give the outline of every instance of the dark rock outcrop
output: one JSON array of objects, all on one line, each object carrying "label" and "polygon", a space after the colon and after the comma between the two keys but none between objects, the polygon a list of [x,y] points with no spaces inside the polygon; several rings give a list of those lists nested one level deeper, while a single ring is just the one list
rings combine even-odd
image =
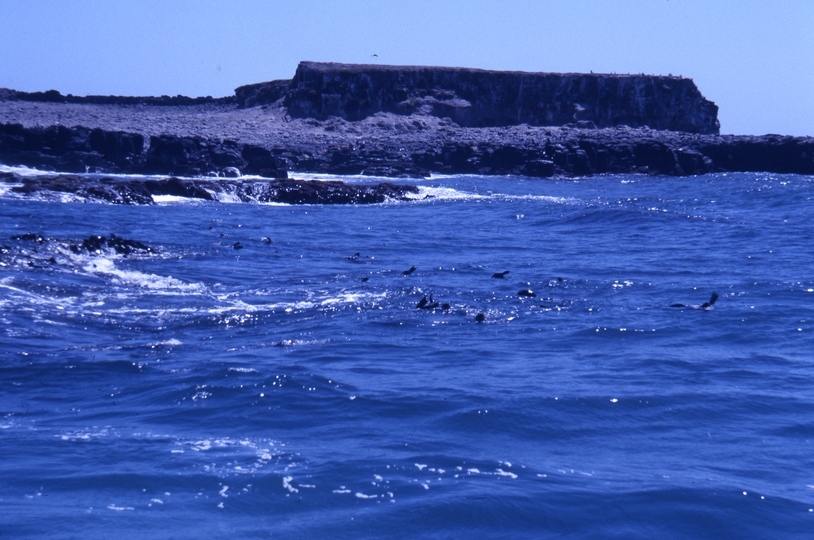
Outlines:
[{"label": "dark rock outcrop", "polygon": [[244,202],[277,202],[291,204],[367,204],[380,203],[390,200],[405,200],[418,193],[418,187],[384,183],[369,185],[348,184],[340,181],[309,181],[289,179],[258,181],[246,181],[221,179],[199,180],[172,178],[146,180],[121,178],[90,178],[76,175],[32,176],[22,176],[12,173],[0,174],[0,181],[16,184],[9,190],[20,195],[46,195],[50,193],[70,193],[91,201],[99,201],[117,204],[153,204],[153,195],[171,195],[212,201],[221,199],[238,200]]},{"label": "dark rock outcrop", "polygon": [[141,242],[111,234],[109,237],[98,235],[94,235],[84,239],[81,244],[70,244],[69,249],[75,253],[87,252],[93,254],[98,254],[106,247],[118,253],[126,256],[132,253],[155,253],[154,249],[146,245]]},{"label": "dark rock outcrop", "polygon": [[81,127],[70,128],[60,125],[35,128],[25,128],[19,124],[0,124],[0,162],[9,165],[23,165],[46,170],[56,170],[68,172],[85,172],[89,167],[102,168],[113,171],[131,168],[138,165],[138,161],[143,152],[144,138],[138,134],[106,131]]},{"label": "dark rock outcrop", "polygon": [[234,168],[244,173],[273,178],[287,178],[285,165],[264,148],[228,140],[218,141],[195,137],[160,136],[150,138],[148,151],[144,152],[144,137],[139,134],[91,129],[79,126],[71,128],[61,125],[27,128],[19,124],[0,124],[0,164],[19,165],[64,172],[111,172],[200,176],[212,173],[222,174]]},{"label": "dark rock outcrop", "polygon": [[339,174],[372,174],[384,176],[428,176],[432,173],[455,174],[518,175],[543,178],[554,176],[587,176],[597,174],[635,173],[676,176],[724,172],[765,172],[814,174],[814,138],[769,135],[763,136],[702,135],[621,127],[612,129],[551,129],[531,137],[522,131],[505,130],[497,134],[484,130],[459,130],[460,136],[437,137],[422,143],[414,141],[397,146],[380,144],[373,148],[359,145],[332,146],[319,153],[304,150],[300,155],[289,150],[284,153],[294,169]]},{"label": "dark rock outcrop", "polygon": [[[285,92],[285,104],[291,116],[324,119],[334,115],[349,120],[359,120],[380,112],[407,114],[421,113],[450,118],[462,127],[483,127],[525,124],[537,126],[559,126],[579,121],[602,128],[620,125],[707,134],[718,133],[717,106],[703,97],[691,79],[670,76],[509,72],[472,69],[416,66],[353,65],[331,63],[301,62],[289,89]],[[244,107],[280,100],[281,82],[241,87],[238,102]]]},{"label": "dark rock outcrop", "polygon": [[235,101],[239,107],[250,107],[271,104],[284,97],[287,91],[291,88],[292,81],[287,79],[285,80],[278,80],[242,86],[235,89]]},{"label": "dark rock outcrop", "polygon": [[266,149],[251,145],[241,144],[231,140],[215,141],[194,137],[159,136],[150,138],[150,147],[145,156],[139,171],[150,174],[168,174],[190,176],[200,176],[212,172],[233,176],[232,170],[236,169],[242,173],[274,178],[287,178],[286,168]]}]

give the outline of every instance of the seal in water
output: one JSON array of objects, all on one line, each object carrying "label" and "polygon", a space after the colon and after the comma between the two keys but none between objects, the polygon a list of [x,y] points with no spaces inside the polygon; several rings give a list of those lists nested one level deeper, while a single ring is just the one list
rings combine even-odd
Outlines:
[{"label": "seal in water", "polygon": [[524,289],[526,290],[521,290],[516,294],[521,297],[536,297],[536,294],[532,291],[528,289]]},{"label": "seal in water", "polygon": [[704,303],[700,305],[686,305],[681,303],[671,304],[670,307],[685,307],[690,309],[694,309],[707,310],[711,309],[719,297],[719,295],[715,292],[713,292],[709,301]]},{"label": "seal in water", "polygon": [[493,278],[503,279],[506,275],[510,273],[510,271],[505,271],[503,272],[498,272],[493,274],[492,277]]},{"label": "seal in water", "polygon": [[485,320],[485,315],[482,313],[478,313],[475,318],[475,321],[479,323],[484,322]]},{"label": "seal in water", "polygon": [[417,309],[435,309],[439,307],[439,303],[434,301],[432,293],[428,299],[426,295],[421,299],[417,305]]},{"label": "seal in water", "polygon": [[414,267],[413,265],[411,268],[402,272],[403,277],[404,276],[408,276],[412,274],[416,269],[415,265]]}]

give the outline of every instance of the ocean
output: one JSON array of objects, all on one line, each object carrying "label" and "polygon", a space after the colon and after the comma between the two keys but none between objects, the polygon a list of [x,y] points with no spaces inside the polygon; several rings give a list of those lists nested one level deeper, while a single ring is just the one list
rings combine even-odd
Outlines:
[{"label": "ocean", "polygon": [[[814,522],[814,177],[810,176],[729,173],[692,177],[609,176],[543,180],[518,177],[444,176],[404,181],[421,187],[417,200],[365,206],[298,206],[195,201],[165,196],[151,207],[91,203],[69,196],[20,197],[0,185],[0,537],[7,538],[516,538],[812,538]],[[112,235],[134,242],[125,252],[86,239]],[[337,177],[348,182],[371,183],[371,178]]]}]

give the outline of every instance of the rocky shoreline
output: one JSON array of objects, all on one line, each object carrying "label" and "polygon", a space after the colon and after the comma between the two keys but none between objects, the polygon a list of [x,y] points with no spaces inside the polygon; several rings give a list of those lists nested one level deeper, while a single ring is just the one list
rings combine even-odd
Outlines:
[{"label": "rocky shoreline", "polygon": [[[394,112],[374,103],[351,119],[339,105],[361,97],[353,79],[345,85],[350,97],[327,93],[326,107],[338,107],[334,116],[324,110],[307,112],[303,99],[314,101],[320,94],[294,79],[241,87],[234,98],[120,98],[99,96],[71,99],[52,91],[30,99],[12,91],[0,92],[0,163],[65,172],[115,172],[186,176],[250,174],[279,179],[300,172],[417,178],[437,174],[474,174],[519,175],[542,178],[624,173],[663,175],[693,175],[720,172],[761,172],[814,174],[814,138],[775,135],[741,136],[633,127],[621,124],[599,128],[592,119],[579,119],[579,111],[572,113],[574,121],[558,125],[503,125],[464,127],[442,113],[453,106],[487,109],[482,93],[462,98],[474,75],[446,71],[443,75],[459,85],[445,94],[445,90],[406,89],[408,97],[424,95],[424,103],[412,102],[415,107]],[[701,101],[698,125],[710,126],[709,107]],[[590,112],[595,117],[603,115],[598,97]],[[396,103],[389,90],[379,92],[388,103]],[[469,112],[469,119],[483,119],[485,112]],[[669,116],[662,104],[657,105],[660,117]],[[620,106],[617,98],[608,102],[615,112]],[[574,74],[569,85],[582,81]],[[297,114],[288,109],[296,103]],[[453,102],[434,106],[439,101]]]},{"label": "rocky shoreline", "polygon": [[115,204],[148,205],[155,204],[154,196],[174,196],[209,201],[222,201],[256,203],[315,204],[371,204],[415,199],[420,190],[416,187],[389,183],[367,184],[350,184],[339,181],[316,181],[284,179],[257,180],[237,179],[142,178],[112,177],[63,174],[26,176],[11,172],[0,173],[0,181],[10,185],[9,192],[23,196],[70,194],[89,202],[103,202]]}]

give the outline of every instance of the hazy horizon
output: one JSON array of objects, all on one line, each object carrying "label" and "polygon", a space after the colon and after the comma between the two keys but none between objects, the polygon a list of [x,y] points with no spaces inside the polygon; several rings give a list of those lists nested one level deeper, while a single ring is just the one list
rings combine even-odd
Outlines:
[{"label": "hazy horizon", "polygon": [[722,133],[755,134],[814,135],[814,2],[791,0],[774,5],[751,0],[721,0],[712,4],[698,0],[622,0],[600,4],[586,0],[515,1],[457,0],[441,3],[419,0],[392,4],[362,0],[347,4],[331,1],[303,0],[295,3],[248,0],[236,5],[214,0],[164,3],[153,0],[110,2],[91,0],[54,4],[44,0],[0,1],[0,17],[5,22],[0,41],[0,86],[28,92],[55,89],[64,94],[226,96],[242,85],[292,77],[299,61],[444,66],[513,71],[678,75],[693,79],[703,95],[718,105]]}]

